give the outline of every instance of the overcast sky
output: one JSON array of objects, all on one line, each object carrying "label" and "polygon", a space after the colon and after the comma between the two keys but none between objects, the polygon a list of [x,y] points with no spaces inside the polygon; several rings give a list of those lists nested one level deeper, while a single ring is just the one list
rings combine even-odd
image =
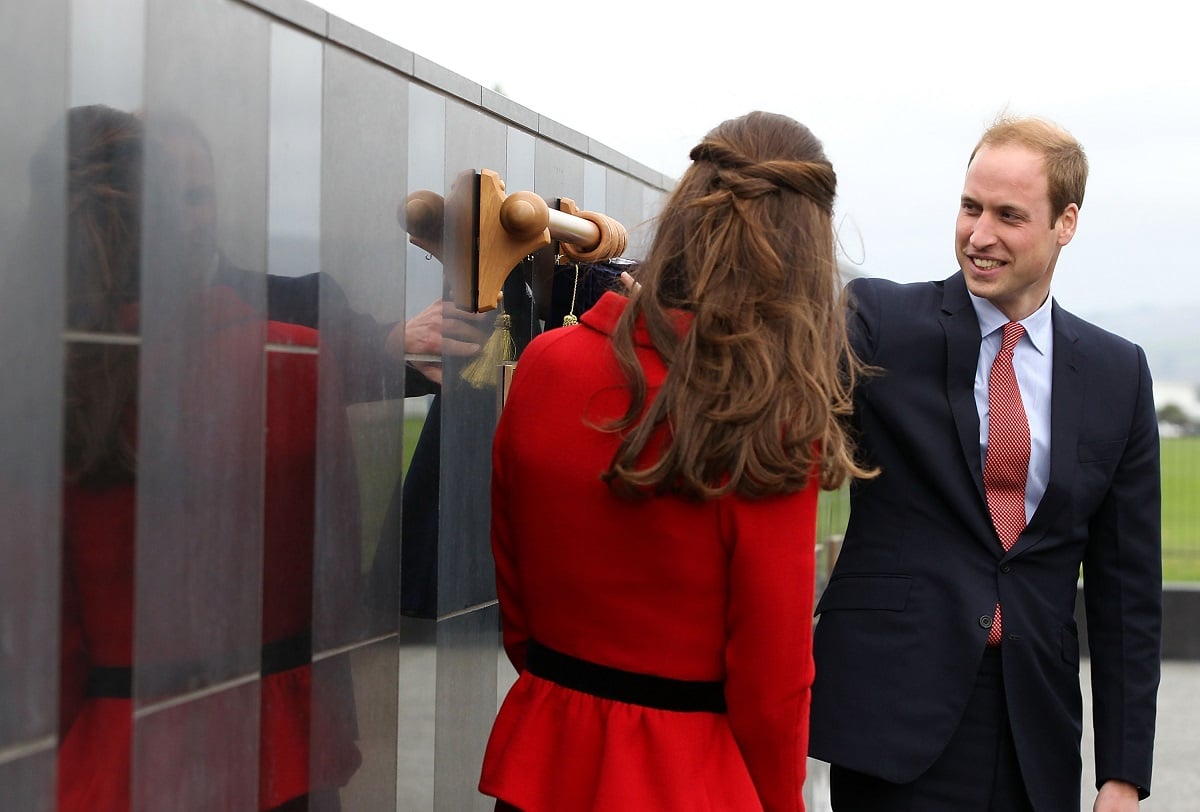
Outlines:
[{"label": "overcast sky", "polygon": [[1076,237],[1060,257],[1052,292],[1062,305],[1086,317],[1134,306],[1200,304],[1200,262],[1190,245],[1200,230],[1200,50],[1175,0],[1146,0],[1119,4],[1026,0],[989,4],[944,0],[895,2],[746,0],[725,4],[680,4],[644,0],[483,2],[455,0],[414,4],[375,0],[317,0],[325,9],[675,178],[685,169],[689,149],[716,123],[757,108],[782,113],[804,122],[821,138],[839,176],[838,218],[843,255],[866,274],[906,281],[945,277],[954,271],[953,229],[966,161],[981,131],[1001,110],[1045,116],[1072,130],[1088,152],[1092,171]]}]

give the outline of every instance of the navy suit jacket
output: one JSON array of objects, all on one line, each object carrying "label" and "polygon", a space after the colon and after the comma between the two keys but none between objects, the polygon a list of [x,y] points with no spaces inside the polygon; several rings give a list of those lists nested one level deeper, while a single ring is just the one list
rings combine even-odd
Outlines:
[{"label": "navy suit jacket", "polygon": [[1160,662],[1161,576],[1159,439],[1148,366],[1141,348],[1051,305],[1054,334],[1049,482],[1044,497],[1018,542],[1005,554],[990,520],[984,493],[974,381],[981,338],[977,318],[960,272],[941,282],[901,285],[876,278],[851,282],[851,331],[859,357],[880,371],[857,387],[855,421],[864,460],[882,470],[880,477],[852,486],[850,519],[837,563],[817,607],[810,753],[816,758],[899,783],[911,782],[932,765],[954,733],[973,686],[997,600],[1004,609],[1003,665],[1007,702],[1021,768],[1034,808],[1056,812],[1079,808],[1082,713],[1075,601],[1082,566],[1092,676],[1098,781],[1121,778],[1149,791]]}]

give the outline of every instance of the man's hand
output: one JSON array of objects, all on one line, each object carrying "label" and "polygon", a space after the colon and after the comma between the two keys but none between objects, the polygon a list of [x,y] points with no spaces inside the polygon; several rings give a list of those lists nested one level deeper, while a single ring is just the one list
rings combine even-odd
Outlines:
[{"label": "man's hand", "polygon": [[627,295],[631,295],[639,289],[641,288],[641,284],[635,280],[633,276],[627,271],[621,271],[619,278],[621,283]]},{"label": "man's hand", "polygon": [[386,340],[386,352],[392,357],[400,359],[415,356],[409,363],[433,382],[441,384],[441,362],[430,359],[448,356],[469,356],[478,352],[487,338],[487,329],[493,313],[471,313],[458,309],[453,302],[437,300],[411,319],[391,331]]},{"label": "man's hand", "polygon": [[1109,780],[1102,784],[1093,807],[1093,812],[1136,812],[1139,808],[1139,794],[1137,789],[1134,785],[1123,781]]}]

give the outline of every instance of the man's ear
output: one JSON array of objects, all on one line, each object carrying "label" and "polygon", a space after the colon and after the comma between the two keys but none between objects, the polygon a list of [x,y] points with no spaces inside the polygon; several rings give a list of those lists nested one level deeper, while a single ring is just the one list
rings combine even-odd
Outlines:
[{"label": "man's ear", "polygon": [[1078,205],[1075,203],[1070,203],[1056,219],[1054,227],[1058,232],[1058,246],[1064,246],[1070,242],[1074,235],[1076,230],[1078,219]]}]

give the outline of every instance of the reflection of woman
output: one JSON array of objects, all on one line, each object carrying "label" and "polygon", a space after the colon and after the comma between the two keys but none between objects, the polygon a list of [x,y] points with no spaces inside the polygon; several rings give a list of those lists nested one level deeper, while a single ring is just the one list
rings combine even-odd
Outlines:
[{"label": "reflection of woman", "polygon": [[553,330],[534,340],[521,357],[494,442],[493,539],[505,649],[520,675],[501,707],[487,750],[479,789],[499,799],[498,810],[801,810],[807,745],[817,490],[861,474],[841,425],[857,368],[847,346],[830,222],[836,179],[818,141],[805,127],[780,115],[754,113],[718,126],[691,153],[693,162],[666,205],[657,235],[630,299],[607,292],[575,327]]},{"label": "reflection of woman", "polygon": [[[154,651],[154,665],[133,662],[135,545],[153,543],[153,539],[135,539],[137,478],[137,403],[139,372],[167,360],[120,337],[138,334],[139,311],[143,134],[138,118],[103,106],[74,108],[69,116],[68,327],[89,334],[70,341],[66,363],[62,702],[58,786],[59,810],[130,809],[133,735],[133,683],[136,676],[139,696],[154,699],[154,676],[166,675],[163,690],[175,696],[172,681],[192,664],[217,655],[210,651]],[[309,663],[312,596],[317,383],[315,353],[269,353],[266,365],[265,433],[258,427],[250,436],[265,437],[263,632],[259,759],[259,808],[291,807],[317,790],[344,785],[360,762],[348,709],[320,700]],[[219,374],[237,376],[262,370],[263,341],[316,348],[315,330],[263,320],[227,287],[195,291],[184,306],[184,323],[198,332],[180,339],[198,344],[189,357],[196,389]],[[149,758],[181,777],[194,773],[185,741],[176,752],[153,752]],[[204,404],[202,392],[182,391],[181,404]],[[178,418],[183,426],[196,422],[184,405]],[[171,786],[172,775],[155,775],[155,780]],[[179,459],[179,466],[196,465],[197,459]]]}]

